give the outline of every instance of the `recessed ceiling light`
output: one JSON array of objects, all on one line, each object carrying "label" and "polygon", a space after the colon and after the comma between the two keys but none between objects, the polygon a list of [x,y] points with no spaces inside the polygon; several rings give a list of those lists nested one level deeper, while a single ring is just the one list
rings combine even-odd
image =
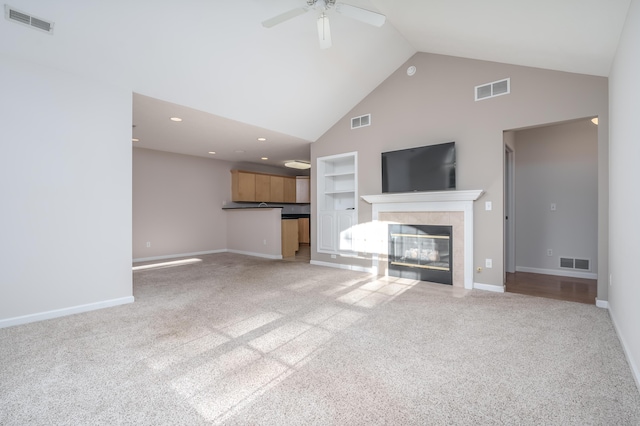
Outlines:
[{"label": "recessed ceiling light", "polygon": [[132,142],[139,142],[139,139],[135,138],[132,138]]},{"label": "recessed ceiling light", "polygon": [[293,161],[289,161],[284,164],[286,167],[298,169],[310,169],[311,167],[310,163],[303,161],[295,160]]},{"label": "recessed ceiling light", "polygon": [[212,155],[215,155],[217,153],[214,151],[209,151],[208,153]]},{"label": "recessed ceiling light", "polygon": [[262,160],[268,160],[268,157],[261,157]]},{"label": "recessed ceiling light", "polygon": [[236,150],[235,153],[241,154],[245,152],[244,150]]},{"label": "recessed ceiling light", "polygon": [[407,70],[407,75],[409,76],[413,76],[416,72],[416,67],[412,65],[413,66],[409,66]]},{"label": "recessed ceiling light", "polygon": [[261,141],[266,141],[267,139],[263,137],[258,137],[257,140],[263,142]]},{"label": "recessed ceiling light", "polygon": [[591,119],[591,122],[596,125],[598,125],[598,117],[594,117],[596,118]]},{"label": "recessed ceiling light", "polygon": [[177,117],[171,117],[170,120],[176,122],[181,122],[182,120],[181,118]]}]

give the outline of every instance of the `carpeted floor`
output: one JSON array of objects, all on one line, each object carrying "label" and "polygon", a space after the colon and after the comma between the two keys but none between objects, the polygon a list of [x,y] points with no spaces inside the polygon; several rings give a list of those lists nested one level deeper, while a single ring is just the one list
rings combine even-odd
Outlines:
[{"label": "carpeted floor", "polygon": [[449,286],[389,278],[377,280],[366,274],[293,262],[265,260],[227,253],[201,256],[202,263],[134,272],[134,304],[0,330],[0,425],[114,425],[118,424],[191,425],[214,423],[237,425],[640,425],[640,396],[606,310],[589,305],[510,294],[455,290]]}]

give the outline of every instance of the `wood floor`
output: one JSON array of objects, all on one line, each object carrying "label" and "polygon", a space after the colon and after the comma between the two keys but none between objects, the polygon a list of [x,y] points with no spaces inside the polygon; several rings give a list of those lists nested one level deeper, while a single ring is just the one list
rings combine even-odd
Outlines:
[{"label": "wood floor", "polygon": [[591,304],[595,304],[595,299],[597,295],[597,280],[591,279],[564,277],[523,272],[507,273],[506,291],[516,293],[540,297]]}]

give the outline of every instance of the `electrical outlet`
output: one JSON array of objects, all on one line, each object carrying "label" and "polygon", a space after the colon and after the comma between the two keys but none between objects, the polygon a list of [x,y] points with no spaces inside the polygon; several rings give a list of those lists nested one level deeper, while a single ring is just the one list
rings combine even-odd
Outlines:
[{"label": "electrical outlet", "polygon": [[146,247],[149,248],[151,247],[151,243],[150,242],[146,242]]},{"label": "electrical outlet", "polygon": [[267,243],[266,239],[263,240],[263,245],[266,245]]},{"label": "electrical outlet", "polygon": [[609,286],[612,286],[613,284],[613,279],[612,274],[610,274],[609,279]]},{"label": "electrical outlet", "polygon": [[551,257],[552,255],[553,257],[553,253],[552,249],[547,249],[547,256]]},{"label": "electrical outlet", "polygon": [[488,268],[492,268],[492,259],[485,259],[485,267]]},{"label": "electrical outlet", "polygon": [[332,254],[331,257],[332,259],[336,259],[336,255],[334,254]]}]

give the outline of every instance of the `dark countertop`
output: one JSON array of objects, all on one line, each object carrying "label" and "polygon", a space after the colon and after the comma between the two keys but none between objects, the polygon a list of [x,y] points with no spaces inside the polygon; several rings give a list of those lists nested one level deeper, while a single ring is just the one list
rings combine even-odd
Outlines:
[{"label": "dark countertop", "polygon": [[306,218],[310,218],[310,214],[282,214],[282,219],[293,219]]},{"label": "dark countertop", "polygon": [[[282,206],[269,206],[265,207],[249,206],[235,206],[231,207],[223,207],[222,210],[241,210],[254,209],[252,210],[263,209],[265,210],[270,209],[282,209]],[[307,218],[311,218],[309,213],[282,213],[282,219],[292,219]]]},{"label": "dark countertop", "polygon": [[280,206],[271,206],[263,207],[253,206],[239,207],[235,206],[233,207],[224,207],[221,209],[226,210],[237,210],[256,209],[273,209],[277,208],[281,209],[284,207]]}]

